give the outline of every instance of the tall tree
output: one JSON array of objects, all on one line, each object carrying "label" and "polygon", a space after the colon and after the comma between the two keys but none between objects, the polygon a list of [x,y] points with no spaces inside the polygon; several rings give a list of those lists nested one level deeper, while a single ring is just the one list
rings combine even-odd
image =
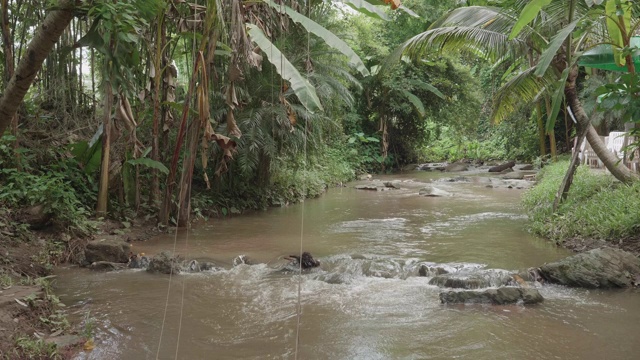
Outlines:
[{"label": "tall tree", "polygon": [[44,61],[49,54],[60,37],[73,18],[76,7],[80,5],[81,1],[77,0],[60,0],[57,6],[53,7],[47,15],[41,25],[37,28],[33,38],[26,50],[5,90],[2,98],[0,101],[0,134],[2,134],[10,124],[16,113],[19,106],[34,80]]}]

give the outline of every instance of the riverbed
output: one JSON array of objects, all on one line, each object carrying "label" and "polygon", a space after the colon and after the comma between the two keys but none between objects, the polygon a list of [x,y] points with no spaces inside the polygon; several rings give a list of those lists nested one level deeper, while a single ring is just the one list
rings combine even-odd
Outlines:
[{"label": "riverbed", "polygon": [[[441,305],[438,294],[443,290],[428,283],[431,278],[417,276],[420,264],[432,264],[453,269],[468,268],[524,269],[569,256],[569,252],[526,233],[527,220],[518,202],[524,190],[487,187],[478,174],[468,174],[470,181],[460,183],[438,182],[433,185],[451,193],[452,197],[430,198],[417,195],[420,183],[434,181],[445,175],[426,172],[415,172],[402,175],[380,177],[384,180],[400,180],[400,189],[385,191],[356,190],[353,186],[329,189],[324,196],[294,205],[246,215],[197,223],[192,229],[133,244],[133,252],[151,254],[173,249],[184,258],[214,261],[222,270],[170,276],[131,270],[105,273],[72,267],[58,269],[55,292],[67,306],[73,320],[93,319],[95,350],[77,355],[79,359],[262,359],[389,359],[635,359],[640,353],[640,294],[639,290],[599,291],[544,285],[539,289],[546,301],[536,306]],[[278,270],[286,263],[285,256],[300,252],[300,246],[321,261],[321,267],[300,276]],[[259,264],[233,266],[232,260],[239,255],[246,255]]]}]

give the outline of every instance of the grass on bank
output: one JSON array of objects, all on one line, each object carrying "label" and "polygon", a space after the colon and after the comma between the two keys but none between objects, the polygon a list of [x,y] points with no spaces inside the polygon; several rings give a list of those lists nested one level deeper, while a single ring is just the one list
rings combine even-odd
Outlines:
[{"label": "grass on bank", "polygon": [[574,180],[567,198],[560,206],[556,214],[551,211],[554,197],[569,166],[569,161],[562,161],[546,166],[539,174],[538,184],[523,195],[523,204],[528,213],[531,223],[530,228],[534,233],[555,241],[559,243],[568,239],[596,239],[614,242],[628,238],[637,237],[640,232],[640,181],[630,185],[622,184],[611,175],[600,171],[594,171],[585,166],[578,167]]}]

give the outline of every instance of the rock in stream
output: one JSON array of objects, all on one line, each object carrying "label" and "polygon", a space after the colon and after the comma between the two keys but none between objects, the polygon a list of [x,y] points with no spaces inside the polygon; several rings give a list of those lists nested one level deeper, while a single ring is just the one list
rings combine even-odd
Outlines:
[{"label": "rock in stream", "polygon": [[541,277],[547,281],[553,283],[575,287],[594,288],[623,288],[633,286],[636,278],[640,275],[640,260],[634,255],[619,249],[605,248],[596,249],[569,257],[559,261],[541,266],[538,270]]},{"label": "rock in stream", "polygon": [[521,303],[527,305],[540,303],[544,300],[537,289],[531,288],[505,287],[501,287],[496,289],[489,289],[482,291],[467,290],[459,291],[451,291],[443,292],[439,295],[441,303],[446,304],[490,304],[497,305],[516,304]]}]

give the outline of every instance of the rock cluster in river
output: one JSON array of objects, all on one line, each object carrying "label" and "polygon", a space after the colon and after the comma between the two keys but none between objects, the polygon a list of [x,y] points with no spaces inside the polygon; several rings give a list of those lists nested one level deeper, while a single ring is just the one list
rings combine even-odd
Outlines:
[{"label": "rock cluster in river", "polygon": [[459,272],[448,273],[444,268],[432,265],[422,265],[419,269],[419,276],[432,276],[429,284],[441,287],[465,290],[455,290],[445,291],[440,294],[441,302],[447,304],[466,303],[501,304],[535,304],[544,300],[532,283],[536,284],[540,281],[574,287],[593,288],[622,288],[640,285],[640,259],[634,255],[619,249],[611,248],[598,248],[585,253],[579,254],[518,274],[511,274],[507,271],[494,269],[484,270],[470,269]]},{"label": "rock cluster in river", "polygon": [[533,288],[504,287],[493,288],[482,291],[470,290],[454,291],[450,291],[439,293],[440,301],[444,304],[490,304],[497,305],[516,304],[520,303],[526,305],[536,304],[542,302],[543,298],[537,289]]}]

